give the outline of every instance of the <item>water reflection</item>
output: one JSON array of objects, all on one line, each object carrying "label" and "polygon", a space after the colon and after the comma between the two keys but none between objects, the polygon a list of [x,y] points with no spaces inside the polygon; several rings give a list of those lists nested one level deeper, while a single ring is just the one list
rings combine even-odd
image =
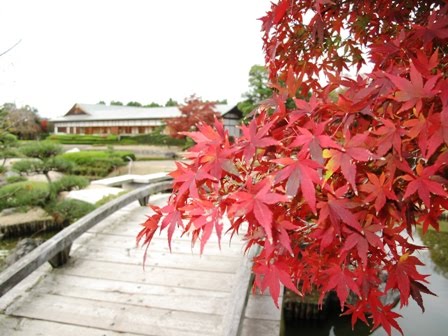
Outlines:
[{"label": "water reflection", "polygon": [[[396,311],[403,316],[398,322],[403,330],[405,336],[444,336],[448,334],[448,232],[438,232],[428,231],[426,235],[420,238],[421,232],[414,236],[416,245],[425,243],[430,249],[419,253],[419,257],[425,264],[425,266],[418,268],[422,274],[432,274],[428,279],[430,282],[429,288],[438,295],[437,297],[423,294],[424,303],[426,310],[424,314],[415,302],[411,299],[409,306],[399,309],[398,305]],[[296,322],[293,324],[287,324],[284,336],[365,336],[369,335],[376,336],[384,336],[388,334],[382,329],[378,329],[372,332],[362,323],[357,324],[355,330],[352,331],[350,317],[339,318],[337,312],[333,312],[329,319],[325,321]],[[402,335],[398,332],[394,331],[393,336]]]}]

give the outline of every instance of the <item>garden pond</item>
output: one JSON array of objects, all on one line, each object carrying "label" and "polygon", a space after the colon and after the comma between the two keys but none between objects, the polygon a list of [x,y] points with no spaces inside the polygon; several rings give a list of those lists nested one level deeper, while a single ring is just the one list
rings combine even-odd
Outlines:
[{"label": "garden pond", "polygon": [[[420,253],[420,259],[426,264],[418,269],[423,274],[430,274],[428,288],[438,295],[436,296],[423,294],[423,298],[425,309],[425,313],[423,313],[418,305],[411,298],[409,306],[399,309],[399,303],[394,311],[403,316],[397,320],[405,336],[448,336],[448,232],[437,232],[429,230],[423,237],[420,230],[414,237],[415,244],[426,244],[430,248]],[[284,336],[376,336],[383,336],[388,335],[382,328],[372,331],[361,322],[356,325],[354,330],[352,330],[350,317],[339,317],[336,311],[329,318],[323,321],[303,321],[286,324]],[[400,332],[394,330],[393,335],[400,335]]]}]

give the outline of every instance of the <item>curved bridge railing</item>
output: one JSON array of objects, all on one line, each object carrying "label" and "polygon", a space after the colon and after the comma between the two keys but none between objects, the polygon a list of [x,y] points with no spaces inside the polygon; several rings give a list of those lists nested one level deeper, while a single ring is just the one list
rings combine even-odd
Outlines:
[{"label": "curved bridge railing", "polygon": [[80,236],[95,225],[116,211],[137,200],[143,205],[147,205],[150,195],[170,190],[172,189],[172,178],[168,176],[155,179],[150,181],[148,185],[136,189],[101,206],[64,229],[42,244],[28,254],[6,269],[0,275],[0,298],[22,280],[33,272],[47,261],[54,267],[59,267],[67,262],[72,244]]}]

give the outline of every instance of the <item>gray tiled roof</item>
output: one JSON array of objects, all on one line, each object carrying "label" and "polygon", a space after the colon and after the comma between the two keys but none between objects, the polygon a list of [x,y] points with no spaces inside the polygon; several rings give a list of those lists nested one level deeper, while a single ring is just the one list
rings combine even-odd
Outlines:
[{"label": "gray tiled roof", "polygon": [[[62,121],[82,121],[111,120],[117,120],[154,119],[158,120],[163,119],[177,117],[181,115],[178,107],[164,107],[148,108],[140,107],[120,106],[96,104],[76,104],[76,106],[89,114],[65,115],[52,119],[53,122]],[[223,115],[232,109],[234,105],[220,105],[216,105],[216,110]]]}]

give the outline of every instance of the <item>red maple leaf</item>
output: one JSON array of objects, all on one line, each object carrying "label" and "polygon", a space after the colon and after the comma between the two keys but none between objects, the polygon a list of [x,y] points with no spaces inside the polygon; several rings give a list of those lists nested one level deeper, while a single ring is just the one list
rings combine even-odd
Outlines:
[{"label": "red maple leaf", "polygon": [[416,106],[417,111],[420,111],[423,98],[429,98],[437,94],[437,90],[434,90],[436,84],[440,77],[438,74],[431,77],[423,85],[423,78],[416,68],[413,63],[411,63],[410,72],[410,81],[404,78],[386,73],[385,74],[398,89],[399,90],[392,99],[404,103],[398,112],[410,109]]},{"label": "red maple leaf", "polygon": [[262,259],[261,262],[254,262],[253,271],[255,275],[255,281],[260,289],[264,292],[269,287],[270,294],[277,308],[279,307],[278,302],[280,291],[280,283],[281,283],[294,292],[301,295],[296,286],[295,287],[288,272],[289,268],[288,263],[280,259],[275,260],[271,259]]},{"label": "red maple leaf", "polygon": [[401,147],[401,138],[405,133],[403,129],[390,120],[381,118],[380,120],[384,125],[371,133],[378,135],[380,137],[377,141],[378,148],[376,153],[380,156],[384,156],[391,148],[395,149],[396,153],[401,157],[402,156]]},{"label": "red maple leaf", "polygon": [[310,121],[303,127],[297,127],[301,134],[297,136],[294,140],[289,146],[291,148],[298,147],[302,148],[301,152],[309,152],[311,154],[311,158],[323,165],[323,157],[322,153],[324,148],[332,148],[342,150],[342,147],[338,144],[329,136],[325,134],[325,128],[328,122],[324,123],[317,123]]},{"label": "red maple leaf", "polygon": [[[425,265],[417,258],[408,254],[410,253],[405,253],[400,257],[399,261],[395,264],[390,266],[388,270],[388,278],[385,290],[393,289],[397,288],[400,292],[400,298],[401,306],[408,304],[408,299],[411,293],[411,281],[420,281],[427,282],[426,278],[429,275],[422,275],[417,271],[416,266],[421,266]],[[418,290],[415,287],[414,290]]]},{"label": "red maple leaf", "polygon": [[288,200],[287,196],[270,192],[271,188],[271,180],[265,179],[256,184],[252,184],[252,180],[249,178],[246,184],[247,188],[247,191],[240,191],[230,196],[237,201],[231,212],[233,214],[237,214],[241,213],[246,214],[252,212],[258,222],[265,231],[270,241],[272,241],[272,226],[273,214],[268,205],[275,204],[281,202],[285,202]]},{"label": "red maple leaf", "polygon": [[384,171],[379,177],[371,173],[367,173],[369,181],[368,183],[364,184],[359,187],[362,192],[368,193],[368,196],[363,200],[368,203],[375,201],[374,205],[377,213],[378,214],[385,204],[387,199],[393,200],[397,201],[398,200],[392,188],[391,180],[387,180]]},{"label": "red maple leaf", "polygon": [[321,166],[316,162],[308,159],[300,159],[296,160],[289,158],[280,158],[272,161],[285,166],[283,169],[278,172],[275,179],[277,183],[287,179],[286,188],[286,194],[293,197],[297,194],[299,187],[301,190],[304,198],[315,214],[316,212],[316,206],[315,185],[320,183],[320,178],[316,169]]},{"label": "red maple leaf", "polygon": [[361,260],[365,270],[367,266],[367,257],[369,249],[369,245],[375,248],[384,249],[384,246],[380,238],[377,234],[378,231],[382,230],[382,225],[378,224],[371,225],[364,225],[362,232],[352,231],[347,238],[346,238],[341,252],[349,251],[355,248],[357,253],[361,259]]},{"label": "red maple leaf", "polygon": [[174,185],[177,186],[178,193],[179,197],[188,191],[192,197],[199,198],[197,182],[208,179],[209,180],[214,181],[218,180],[215,177],[205,172],[196,165],[191,165],[175,161],[177,169],[169,174],[171,176],[174,178]]},{"label": "red maple leaf", "polygon": [[259,129],[257,129],[257,124],[255,118],[249,123],[249,127],[244,125],[241,127],[243,135],[242,140],[240,144],[243,149],[244,147],[244,157],[247,163],[249,164],[253,158],[257,148],[263,148],[275,145],[279,142],[271,137],[266,136],[269,131],[276,120],[274,120],[265,124]]},{"label": "red maple leaf", "polygon": [[369,150],[365,148],[368,138],[368,134],[366,133],[355,135],[352,139],[348,133],[346,135],[346,143],[344,147],[344,152],[336,149],[328,149],[323,151],[324,158],[330,158],[325,166],[326,170],[325,180],[328,180],[337,170],[341,169],[342,174],[352,187],[356,194],[357,192],[356,182],[355,180],[357,171],[355,162],[366,162],[374,156]]},{"label": "red maple leaf", "polygon": [[[335,290],[339,299],[341,306],[341,310],[342,310],[347,299],[350,290],[357,295],[361,296],[358,286],[354,280],[354,274],[346,268],[342,268],[338,265],[333,265],[332,267],[322,273],[328,275],[328,280],[323,287],[322,294],[331,290]],[[320,296],[320,302],[322,301],[323,295]]]},{"label": "red maple leaf", "polygon": [[337,199],[329,193],[328,200],[319,202],[317,206],[320,210],[318,223],[324,223],[328,217],[336,233],[341,233],[341,223],[348,226],[357,231],[361,233],[362,229],[359,223],[357,216],[351,212],[350,208],[355,208],[357,205],[351,202],[344,198],[340,199]]},{"label": "red maple leaf", "polygon": [[168,204],[168,205],[162,208],[161,211],[165,216],[162,221],[160,229],[161,231],[167,228],[168,226],[168,243],[170,251],[171,251],[171,243],[173,234],[177,226],[178,227],[182,227],[184,226],[182,220],[182,212],[175,208],[172,204]]},{"label": "red maple leaf", "polygon": [[448,106],[446,106],[444,110],[440,113],[436,113],[431,115],[428,119],[431,124],[429,131],[430,136],[428,142],[427,151],[425,157],[430,158],[440,145],[444,144],[448,145]]},{"label": "red maple leaf", "polygon": [[151,241],[155,233],[159,227],[159,223],[162,216],[161,210],[158,206],[150,205],[151,209],[155,212],[153,215],[147,217],[147,219],[142,225],[143,227],[136,237],[137,246],[139,246],[142,239],[143,241],[143,246],[146,245],[144,256],[144,260],[143,265],[145,264],[147,253],[148,248]]},{"label": "red maple leaf", "polygon": [[218,244],[220,245],[223,227],[222,218],[221,212],[219,206],[217,206],[212,202],[204,200],[198,199],[191,204],[183,208],[191,217],[191,222],[194,226],[193,230],[198,230],[202,231],[201,241],[200,246],[200,254],[202,254],[204,249],[205,245],[209,239],[214,229],[215,229],[218,240]]},{"label": "red maple leaf", "polygon": [[433,194],[445,197],[448,197],[448,194],[445,190],[442,184],[434,180],[436,177],[435,173],[439,170],[441,164],[435,164],[431,166],[423,167],[419,162],[416,167],[416,174],[407,174],[399,177],[409,182],[404,195],[403,194],[403,199],[408,198],[416,192],[427,208],[431,208],[430,194]]}]

